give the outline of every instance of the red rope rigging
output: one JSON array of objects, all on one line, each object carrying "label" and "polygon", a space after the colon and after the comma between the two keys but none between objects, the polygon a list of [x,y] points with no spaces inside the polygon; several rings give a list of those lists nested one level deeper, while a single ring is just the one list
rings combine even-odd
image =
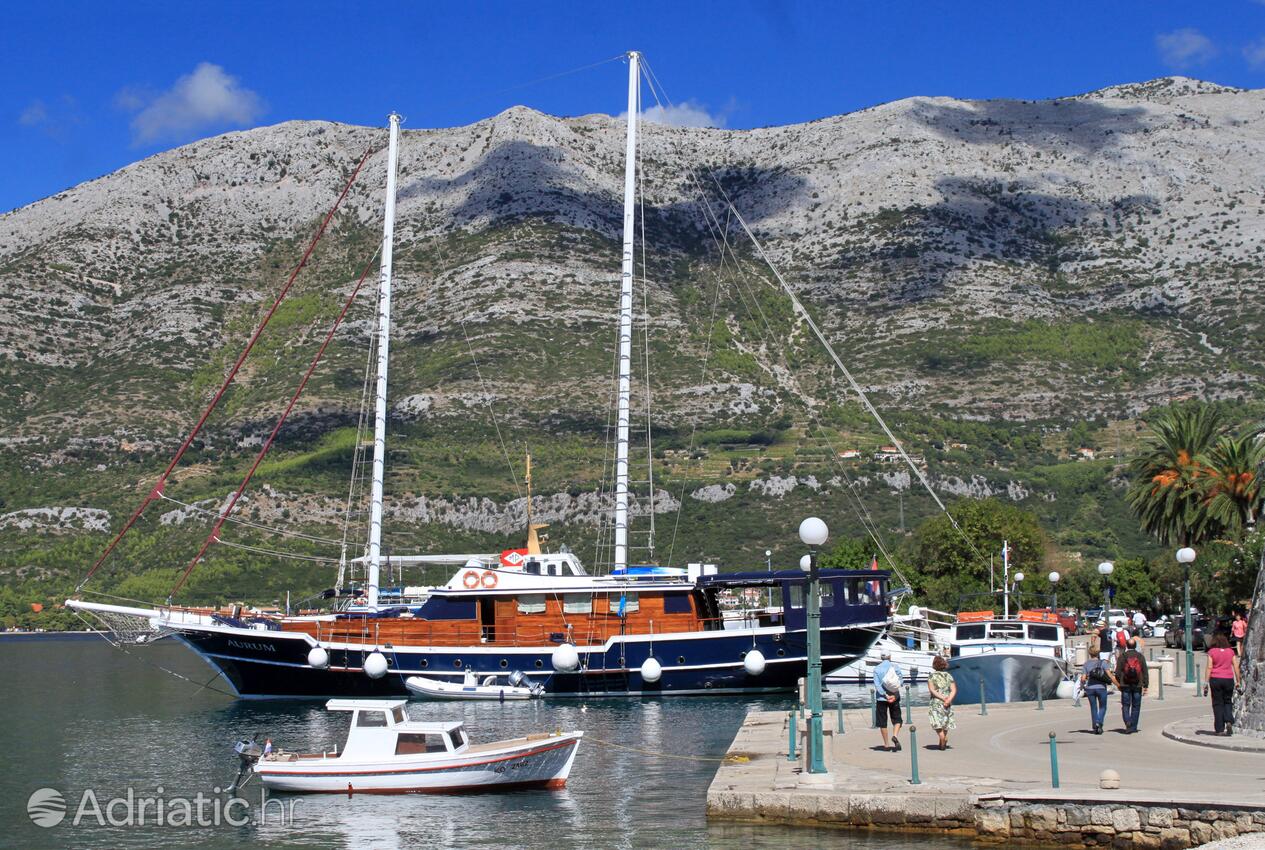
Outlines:
[{"label": "red rope rigging", "polygon": [[173,587],[170,595],[174,596],[183,585],[194,568],[206,553],[212,543],[218,541],[219,532],[275,440],[277,435],[300,397],[361,288],[377,255],[377,251],[365,266],[356,284],[327,333],[323,341],[285,408],[242,481],[220,514],[210,533],[195,556]]},{"label": "red rope rigging", "polygon": [[197,422],[148,494],[92,566],[77,587],[76,591],[80,590],[107,559],[121,540],[139,519],[150,504],[161,496],[169,476],[182,458],[222,398],[258,339],[271,320],[274,314],[288,293],[300,272],[305,266],[336,212],[342,204],[364,165],[373,151],[371,146],[356,166],[337,199],[324,218],[308,245],[299,263],[293,270],[271,306],[253,333],[219,388]]}]

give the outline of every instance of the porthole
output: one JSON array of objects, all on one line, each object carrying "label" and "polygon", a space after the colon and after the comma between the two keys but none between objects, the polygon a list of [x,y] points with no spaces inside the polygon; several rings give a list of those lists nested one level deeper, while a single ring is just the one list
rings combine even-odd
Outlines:
[{"label": "porthole", "polygon": [[780,657],[781,657],[785,656],[785,652],[784,648],[778,648],[777,652],[776,654]]},{"label": "porthole", "polygon": [[499,666],[504,669],[508,667],[508,663],[507,659],[500,659]]},{"label": "porthole", "polygon": [[456,658],[453,663],[454,668],[460,669],[462,666],[462,662],[460,658]]},{"label": "porthole", "polygon": [[541,659],[536,659],[534,663],[536,668],[539,669],[543,667],[543,663]]},{"label": "porthole", "polygon": [[680,664],[684,664],[685,662],[685,657],[683,656],[678,656],[677,663]]},{"label": "porthole", "polygon": [[428,667],[429,665],[428,659],[421,659],[420,663],[420,667],[424,669]]}]

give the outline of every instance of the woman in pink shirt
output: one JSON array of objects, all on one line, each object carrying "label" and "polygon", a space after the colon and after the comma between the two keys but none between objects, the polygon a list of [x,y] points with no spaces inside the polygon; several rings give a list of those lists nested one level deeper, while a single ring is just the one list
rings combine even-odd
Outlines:
[{"label": "woman in pink shirt", "polygon": [[1219,632],[1212,638],[1212,647],[1208,650],[1207,681],[1205,693],[1211,693],[1211,697],[1214,719],[1214,730],[1216,735],[1231,736],[1233,723],[1232,704],[1235,690],[1240,680],[1240,668],[1238,656],[1229,646],[1229,641],[1224,633]]},{"label": "woman in pink shirt", "polygon": [[1247,622],[1244,618],[1241,612],[1235,611],[1233,617],[1233,621],[1231,624],[1231,643],[1233,648],[1237,654],[1241,654],[1241,645],[1247,630]]}]

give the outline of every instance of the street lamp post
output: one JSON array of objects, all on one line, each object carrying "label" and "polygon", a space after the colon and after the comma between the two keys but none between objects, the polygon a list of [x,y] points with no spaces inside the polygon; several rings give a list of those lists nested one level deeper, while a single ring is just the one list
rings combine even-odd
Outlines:
[{"label": "street lamp post", "polygon": [[1182,565],[1184,572],[1184,640],[1186,660],[1186,673],[1185,680],[1188,685],[1195,685],[1194,662],[1190,592],[1190,576],[1191,564],[1196,560],[1196,551],[1189,547],[1183,547],[1176,552],[1176,560]]},{"label": "street lamp post", "polygon": [[1108,622],[1109,597],[1108,592],[1108,581],[1110,576],[1114,570],[1113,562],[1105,561],[1098,565],[1098,571],[1103,578],[1103,604],[1101,618],[1102,622]]},{"label": "street lamp post", "polygon": [[1060,579],[1060,574],[1056,571],[1051,571],[1048,576],[1051,587],[1051,597],[1052,595],[1051,607],[1057,617],[1057,584]]},{"label": "street lamp post", "polygon": [[1021,571],[1015,573],[1012,588],[1013,592],[1016,597],[1016,611],[1022,609],[1022,598],[1019,589],[1019,585],[1025,578],[1025,574]]},{"label": "street lamp post", "polygon": [[[828,772],[823,759],[824,744],[823,739],[822,667],[820,637],[820,591],[817,562],[817,550],[828,538],[828,527],[819,517],[809,517],[802,521],[799,527],[800,539],[811,549],[807,558],[808,585],[807,614],[808,671],[807,686],[810,715],[808,734],[809,773],[819,774]],[[805,566],[801,559],[801,569]]]}]

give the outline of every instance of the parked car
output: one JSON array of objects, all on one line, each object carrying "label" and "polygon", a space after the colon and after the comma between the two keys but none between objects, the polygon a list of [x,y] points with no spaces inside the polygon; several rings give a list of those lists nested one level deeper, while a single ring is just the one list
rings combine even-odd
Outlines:
[{"label": "parked car", "polygon": [[[1192,648],[1198,650],[1206,649],[1210,643],[1212,633],[1210,620],[1206,616],[1192,614]],[[1185,648],[1185,621],[1181,614],[1169,615],[1170,626],[1164,635],[1165,647],[1179,649]]]}]

